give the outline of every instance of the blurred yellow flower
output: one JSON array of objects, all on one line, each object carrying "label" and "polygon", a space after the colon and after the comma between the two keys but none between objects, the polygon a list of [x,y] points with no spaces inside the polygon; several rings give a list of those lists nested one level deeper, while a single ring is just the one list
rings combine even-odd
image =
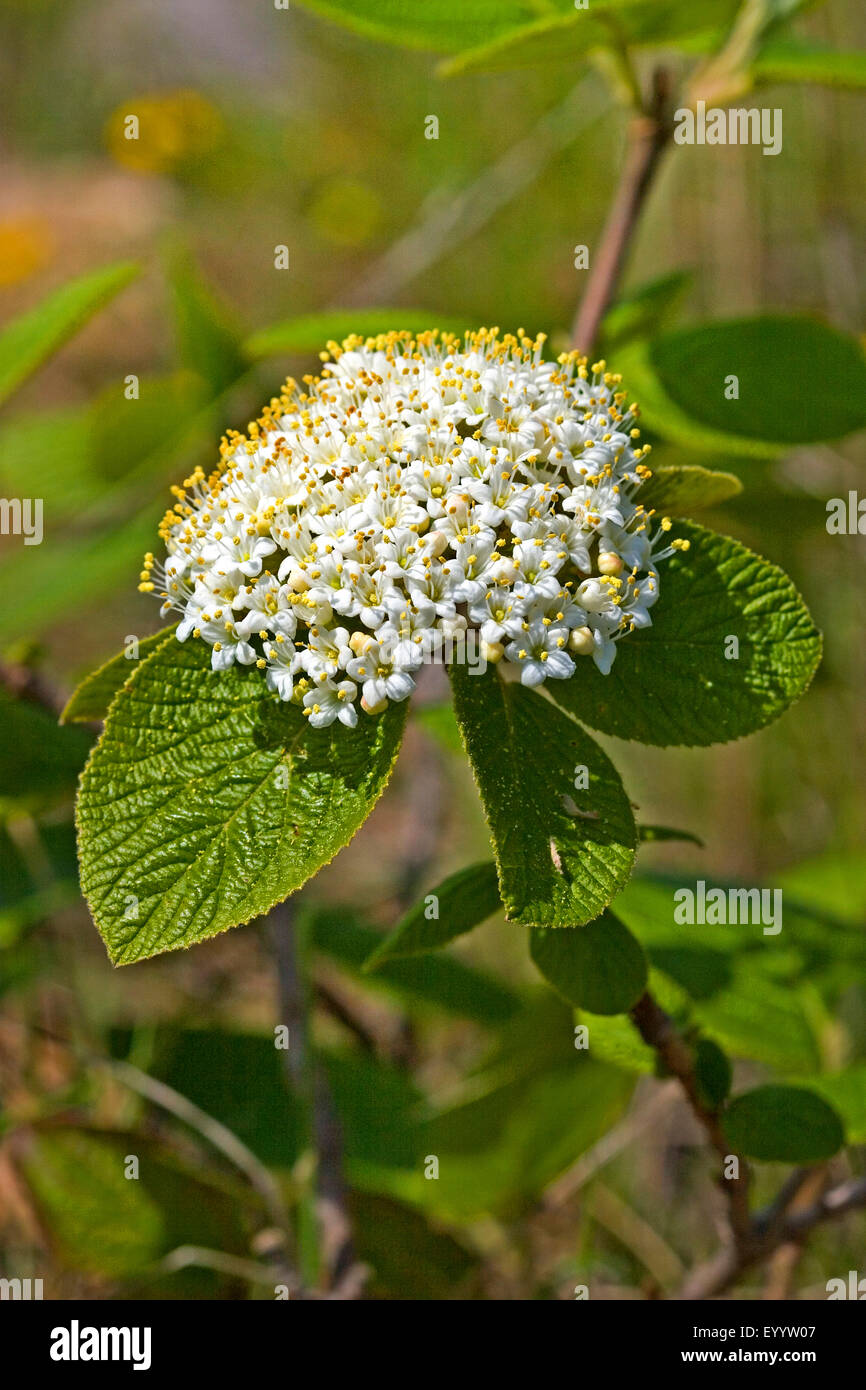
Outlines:
[{"label": "blurred yellow flower", "polygon": [[332,243],[348,247],[362,246],[374,236],[382,221],[382,205],[377,195],[368,185],[352,179],[334,178],[326,183],[319,191],[309,211],[309,219],[319,234]]},{"label": "blurred yellow flower", "polygon": [[12,219],[0,222],[0,289],[23,282],[44,266],[53,255],[54,243],[47,223],[36,217]]},{"label": "blurred yellow flower", "polygon": [[106,123],[105,138],[109,154],[124,167],[141,173],[158,174],[172,172],[182,165],[211,152],[219,144],[223,131],[222,117],[214,105],[199,93],[191,89],[134,96],[117,108]]}]

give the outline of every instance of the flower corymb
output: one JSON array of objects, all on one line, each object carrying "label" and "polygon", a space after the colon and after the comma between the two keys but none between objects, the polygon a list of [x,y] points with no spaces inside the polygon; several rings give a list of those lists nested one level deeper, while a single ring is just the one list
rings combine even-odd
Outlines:
[{"label": "flower corymb", "polygon": [[688,542],[666,544],[667,518],[654,528],[652,515],[633,495],[650,472],[619,377],[571,352],[553,362],[542,359],[544,339],[482,330],[464,335],[395,333],[328,344],[321,376],[290,381],[243,437],[233,432],[222,441],[220,466],[209,478],[200,468],[185,483],[160,529],[168,554],[164,565],[147,555],[140,587],[163,598],[163,614],[179,611],[178,639],[201,638],[211,646],[214,670],[255,663],[281,699],[298,701],[314,727],[358,722],[358,706],[371,715],[408,696],[425,661],[449,660],[472,633],[486,662],[500,662],[527,686],[569,677],[582,657],[609,673],[620,637],[651,622],[649,611],[659,594],[658,562]]}]

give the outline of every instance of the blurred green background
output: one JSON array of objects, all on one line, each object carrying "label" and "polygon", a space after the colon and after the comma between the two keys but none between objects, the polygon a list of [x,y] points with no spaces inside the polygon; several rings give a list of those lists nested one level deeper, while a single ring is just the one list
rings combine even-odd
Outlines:
[{"label": "blurred green background", "polygon": [[[91,0],[1,0],[0,327],[79,276],[124,261],[142,269],[21,388],[0,415],[0,493],[44,498],[45,540],[37,548],[0,536],[0,652],[58,699],[96,664],[160,626],[156,604],[136,591],[141,553],[154,545],[169,484],[214,458],[220,433],[254,416],[285,377],[313,370],[324,329],[302,317],[333,309],[348,332],[366,309],[395,306],[394,322],[542,328],[562,345],[587,276],[573,265],[576,244],[596,245],[620,168],[626,119],[597,68],[569,62],[441,78],[431,55],[376,43],[304,11],[229,0],[134,0],[120,8]],[[447,953],[360,978],[358,968],[379,929],[447,873],[488,853],[472,782],[440,715],[414,719],[390,789],[361,835],[303,894],[301,910],[316,993],[315,1032],[342,1120],[357,1244],[372,1298],[569,1298],[581,1282],[597,1297],[652,1297],[713,1244],[698,1138],[674,1093],[609,1060],[576,1055],[571,1014],[532,976],[522,934],[495,919]],[[305,1193],[304,1138],[271,1041],[278,1005],[269,935],[249,926],[184,954],[114,972],[77,893],[70,803],[89,733],[55,729],[32,699],[2,706],[0,871],[0,1082],[3,1094],[0,1198],[3,1274],[45,1278],[45,1297],[273,1297],[262,1198],[197,1131],[131,1088],[107,1062],[123,1058],[230,1126],[270,1170],[290,1211]],[[643,821],[688,827],[705,845],[646,845],[642,869],[785,887],[833,919],[832,941],[796,935],[754,974],[702,985],[711,1027],[749,1077],[830,1073],[866,1057],[861,939],[866,898],[863,538],[826,534],[826,501],[861,485],[863,434],[786,449],[735,450],[652,420],[656,463],[701,463],[738,473],[745,491],[706,522],[745,541],[792,573],[826,636],[826,658],[809,696],[777,725],[743,743],[700,751],[650,750],[607,740]],[[636,237],[621,298],[657,280],[666,325],[771,311],[814,313],[853,335],[862,332],[866,233],[864,96],[840,86],[763,85],[759,104],[784,109],[783,153],[766,159],[756,147],[672,149]],[[819,1236],[791,1278],[798,1297],[823,1297],[825,1281],[862,1262],[863,1217]],[[853,0],[832,0],[802,18],[797,33],[846,52],[866,48],[866,15]],[[819,359],[806,372],[815,399],[834,396]],[[693,61],[686,44],[661,56],[679,74]],[[123,1179],[124,1155],[141,1155],[141,1181]],[[610,1156],[592,1148],[614,1124],[618,1140]],[[438,1183],[422,1177],[429,1154],[442,1160]],[[866,1083],[857,1072],[862,1134],[866,1140]],[[616,322],[609,322],[608,360],[618,370]],[[140,139],[123,139],[128,115],[140,117]],[[289,269],[275,269],[276,247],[288,247]]]}]

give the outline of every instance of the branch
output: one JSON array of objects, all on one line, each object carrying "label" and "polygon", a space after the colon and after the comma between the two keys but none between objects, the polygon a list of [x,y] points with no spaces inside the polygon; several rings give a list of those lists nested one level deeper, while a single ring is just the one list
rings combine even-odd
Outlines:
[{"label": "branch", "polygon": [[[317,1202],[323,1245],[333,1287],[341,1286],[356,1267],[346,1188],[343,1177],[342,1131],[323,1066],[311,1055],[307,985],[301,973],[298,949],[295,898],[274,907],[267,919],[276,959],[281,1020],[288,1029],[289,1046],[285,1051],[285,1067],[291,1089],[308,1104],[311,1117],[312,1139],[316,1157]],[[362,1289],[362,1280],[348,1280],[351,1285]],[[346,1296],[360,1297],[360,1292]]]},{"label": "branch", "polygon": [[701,1096],[695,1069],[693,1050],[681,1036],[670,1018],[649,993],[645,992],[631,1011],[631,1017],[643,1040],[656,1051],[666,1070],[678,1079],[694,1115],[703,1128],[711,1144],[724,1162],[732,1157],[737,1159],[737,1177],[721,1179],[727,1197],[734,1249],[744,1249],[750,1243],[752,1233],[748,1199],[749,1171],[745,1158],[733,1151],[723,1131],[718,1110],[707,1105]]},{"label": "branch", "polygon": [[812,1230],[825,1220],[836,1219],[849,1212],[866,1206],[866,1178],[850,1180],[831,1189],[805,1209],[796,1211],[780,1220],[776,1203],[757,1215],[753,1223],[753,1236],[749,1245],[738,1252],[731,1247],[722,1250],[710,1261],[694,1270],[687,1278],[678,1296],[682,1300],[700,1300],[720,1295],[733,1286],[748,1269],[770,1257],[778,1248],[794,1243],[801,1244]]},{"label": "branch", "polygon": [[626,156],[621,176],[602,235],[598,251],[594,256],[586,290],[574,321],[572,339],[576,348],[588,355],[592,353],[601,321],[616,292],[629,247],[655,173],[673,130],[668,114],[669,78],[665,68],[657,68],[653,75],[653,94],[648,110],[632,117],[628,127]]},{"label": "branch", "polygon": [[678,1080],[693,1113],[719,1156],[726,1160],[737,1157],[737,1178],[723,1180],[733,1239],[723,1246],[713,1258],[689,1272],[677,1296],[680,1300],[700,1300],[717,1296],[732,1288],[742,1274],[786,1246],[800,1246],[812,1230],[821,1223],[866,1206],[866,1178],[851,1179],[811,1199],[823,1180],[823,1168],[800,1168],[791,1173],[770,1205],[752,1216],[749,1209],[749,1170],[744,1157],[732,1152],[723,1130],[718,1109],[708,1106],[701,1096],[694,1065],[694,1053],[669,1016],[646,991],[631,1011],[631,1018],[644,1041],[655,1051],[665,1069]]},{"label": "branch", "polygon": [[733,1152],[724,1134],[717,1109],[710,1108],[702,1098],[695,1071],[695,1056],[688,1044],[678,1033],[673,1021],[646,991],[631,1010],[631,1019],[646,1044],[654,1050],[668,1072],[677,1077],[696,1119],[724,1163],[731,1158],[737,1159],[737,1177],[723,1177],[723,1189],[726,1194],[735,1248],[745,1247],[751,1237],[751,1220],[749,1216],[749,1169],[744,1157]]}]

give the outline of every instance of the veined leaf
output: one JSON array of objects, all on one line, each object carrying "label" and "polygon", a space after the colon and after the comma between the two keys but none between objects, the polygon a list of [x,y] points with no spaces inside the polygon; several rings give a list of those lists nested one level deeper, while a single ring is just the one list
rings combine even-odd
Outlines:
[{"label": "veined leaf", "polygon": [[46,359],[72,336],[139,273],[139,267],[132,263],[121,263],[85,275],[63,286],[34,308],[6,325],[0,334],[0,403],[4,402]]},{"label": "veined leaf", "polygon": [[112,705],[104,731],[82,777],[77,813],[82,887],[112,960],[121,965],[190,945],[259,916],[303,884],[355,834],[385,787],[398,749],[407,710],[393,703],[380,718],[363,718],[353,731],[338,723],[327,730],[312,730],[297,706],[278,702],[255,667],[212,673],[206,645],[194,642],[162,645],[143,661]]},{"label": "veined leaf", "polygon": [[175,628],[169,627],[144,638],[138,643],[138,656],[129,658],[124,650],[96,669],[81,682],[67,703],[61,715],[60,723],[101,721],[106,718],[112,699],[131,677],[139,663],[171,638]]},{"label": "veined leaf", "polygon": [[[491,861],[470,866],[454,873],[408,912],[368,959],[364,970],[371,970],[388,960],[419,954],[440,948],[473,928],[501,909],[496,868]],[[427,915],[430,908],[435,908],[435,915]]]},{"label": "veined leaf", "polygon": [[341,310],[325,311],[287,320],[257,331],[244,342],[243,349],[249,358],[258,359],[279,354],[317,354],[328,341],[341,341],[351,335],[373,337],[396,330],[417,333],[435,328],[463,335],[466,324],[429,310],[381,309]]},{"label": "veined leaf", "polygon": [[605,1015],[624,1013],[635,1004],[645,990],[648,976],[647,962],[640,944],[616,916],[607,910],[592,922],[570,931],[535,929],[530,930],[530,955],[541,973],[567,1002],[596,1014]]},{"label": "veined leaf", "polygon": [[557,703],[602,732],[657,745],[704,745],[739,738],[770,723],[801,696],[809,684],[820,659],[821,639],[801,598],[785,573],[733,540],[687,522],[679,522],[673,532],[690,540],[691,549],[677,553],[660,565],[660,597],[652,612],[652,625],[622,638],[610,674],[604,677],[588,659],[582,659],[570,680],[550,680],[545,688]]},{"label": "veined leaf", "polygon": [[630,803],[615,768],[583,728],[545,699],[518,684],[503,684],[494,668],[478,675],[456,666],[451,671],[456,712],[490,828],[507,919],[534,926],[575,927],[598,916],[628,879],[634,859],[636,834]]},{"label": "veined leaf", "polygon": [[673,515],[690,515],[693,511],[718,505],[741,493],[743,489],[740,479],[731,473],[711,470],[698,466],[662,467],[653,469],[652,476],[641,484],[634,495],[634,500],[643,504],[646,508]]}]

